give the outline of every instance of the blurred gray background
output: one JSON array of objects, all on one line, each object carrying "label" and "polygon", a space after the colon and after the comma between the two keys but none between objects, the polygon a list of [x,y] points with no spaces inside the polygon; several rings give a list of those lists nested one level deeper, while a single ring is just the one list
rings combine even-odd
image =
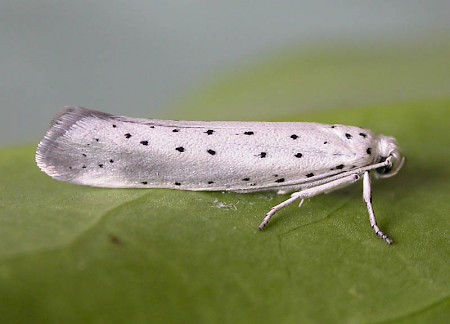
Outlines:
[{"label": "blurred gray background", "polygon": [[163,118],[167,112],[166,108],[213,78],[216,74],[236,66],[243,66],[290,46],[308,48],[329,42],[364,40],[378,42],[411,39],[420,35],[445,33],[450,27],[450,1],[298,1],[204,1],[196,0],[136,1],[102,0],[98,1],[0,0],[0,110],[0,147],[37,143],[46,130],[55,113],[64,105],[77,105],[129,116]]}]

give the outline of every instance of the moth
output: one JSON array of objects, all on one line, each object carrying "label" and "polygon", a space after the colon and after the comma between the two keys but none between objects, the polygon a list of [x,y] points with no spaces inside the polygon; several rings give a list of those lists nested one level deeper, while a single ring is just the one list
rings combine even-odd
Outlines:
[{"label": "moth", "polygon": [[224,191],[244,193],[263,191],[275,191],[281,194],[292,193],[290,198],[272,208],[266,215],[258,229],[263,229],[277,212],[294,202],[306,199],[344,187],[362,179],[363,183],[363,199],[367,205],[371,226],[376,235],[390,245],[393,241],[378,227],[372,205],[371,182],[370,173],[379,178],[386,178],[396,175],[403,165],[404,160],[394,138],[381,135],[377,136],[369,130],[351,126],[298,122],[249,122],[181,121],[131,118],[109,114],[78,107],[66,107],[55,119],[37,148],[36,161],[41,170],[55,179],[80,185],[115,188],[164,188],[197,191]]}]

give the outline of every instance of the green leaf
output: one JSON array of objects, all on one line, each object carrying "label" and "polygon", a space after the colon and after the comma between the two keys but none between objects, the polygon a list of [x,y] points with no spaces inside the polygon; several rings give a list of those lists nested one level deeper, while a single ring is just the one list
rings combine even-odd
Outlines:
[{"label": "green leaf", "polygon": [[300,209],[293,205],[279,213],[264,231],[258,232],[257,228],[266,211],[287,197],[268,193],[242,194],[174,191],[170,190],[125,190],[82,187],[55,181],[39,171],[34,161],[34,147],[0,149],[0,312],[3,322],[61,323],[98,322],[243,322],[341,323],[384,322],[445,322],[449,316],[449,259],[448,234],[450,159],[449,142],[450,98],[385,105],[373,104],[362,110],[337,110],[297,116],[289,119],[358,125],[397,138],[408,160],[404,168],[396,177],[374,182],[374,205],[380,227],[394,239],[394,245],[388,246],[371,232],[366,207],[361,199],[361,183],[306,201]]}]

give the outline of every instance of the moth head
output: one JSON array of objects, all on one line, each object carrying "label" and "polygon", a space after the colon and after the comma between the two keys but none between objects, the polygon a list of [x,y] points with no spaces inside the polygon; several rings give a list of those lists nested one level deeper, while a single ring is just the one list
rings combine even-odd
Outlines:
[{"label": "moth head", "polygon": [[378,160],[375,161],[375,163],[379,163],[386,162],[385,166],[377,168],[375,171],[375,176],[378,178],[386,178],[391,177],[397,174],[403,166],[405,159],[402,155],[396,141],[393,137],[379,136],[378,139]]}]

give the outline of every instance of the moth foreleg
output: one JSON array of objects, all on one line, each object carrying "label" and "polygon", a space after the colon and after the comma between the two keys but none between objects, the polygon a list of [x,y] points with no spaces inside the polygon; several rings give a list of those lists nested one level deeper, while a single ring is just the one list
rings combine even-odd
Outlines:
[{"label": "moth foreleg", "polygon": [[279,211],[285,207],[296,201],[310,198],[323,193],[331,191],[342,186],[348,185],[357,181],[361,178],[359,174],[352,174],[348,176],[330,182],[305,189],[298,192],[293,193],[290,198],[279,204],[273,207],[266,215],[263,221],[259,226],[259,230],[262,230],[268,223],[273,216]]},{"label": "moth foreleg", "polygon": [[372,228],[376,235],[385,241],[389,245],[393,243],[393,240],[389,238],[386,234],[382,232],[378,226],[372,204],[371,183],[370,174],[369,176],[369,171],[364,172],[363,181],[363,199],[367,205],[370,221],[371,228]]}]

